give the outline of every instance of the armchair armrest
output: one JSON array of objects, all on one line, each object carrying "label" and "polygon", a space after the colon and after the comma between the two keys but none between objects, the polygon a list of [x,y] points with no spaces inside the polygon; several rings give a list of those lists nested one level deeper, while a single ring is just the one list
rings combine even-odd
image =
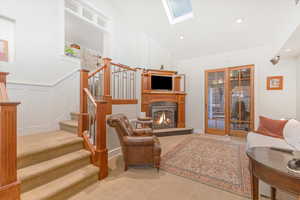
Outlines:
[{"label": "armchair armrest", "polygon": [[147,137],[139,137],[125,136],[124,139],[124,144],[128,146],[150,146],[154,145],[155,142],[154,137],[149,136]]},{"label": "armchair armrest", "polygon": [[133,131],[134,135],[139,136],[153,136],[153,130],[150,128],[143,128],[139,129],[134,129]]}]

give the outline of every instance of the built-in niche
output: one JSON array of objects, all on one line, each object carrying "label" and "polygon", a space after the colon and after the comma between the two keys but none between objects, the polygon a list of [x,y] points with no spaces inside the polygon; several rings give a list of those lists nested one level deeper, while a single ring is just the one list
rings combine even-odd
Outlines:
[{"label": "built-in niche", "polygon": [[15,57],[15,20],[8,18],[4,16],[0,16],[0,62],[10,62],[14,61]]},{"label": "built-in niche", "polygon": [[109,27],[109,19],[105,16],[97,9],[93,6],[89,4],[85,1],[79,0],[65,0],[65,50],[64,54],[69,57],[76,58],[80,58],[80,55],[84,52],[88,52],[88,54],[93,55],[98,57],[102,57],[107,46],[107,41],[110,34]]}]

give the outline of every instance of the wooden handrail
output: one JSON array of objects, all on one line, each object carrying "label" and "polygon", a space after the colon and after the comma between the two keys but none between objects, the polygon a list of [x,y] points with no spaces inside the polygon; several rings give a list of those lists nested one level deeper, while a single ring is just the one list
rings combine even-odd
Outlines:
[{"label": "wooden handrail", "polygon": [[91,152],[92,154],[92,159],[94,162],[94,158],[96,150],[93,145],[89,142],[89,139],[87,135],[87,131],[84,131],[83,134],[83,138],[85,142],[84,141],[85,147],[85,148]]},{"label": "wooden handrail", "polygon": [[17,177],[17,106],[21,103],[17,102],[9,102],[8,98],[6,86],[6,76],[9,74],[5,72],[0,72],[0,175],[0,200],[20,200],[20,182]]},{"label": "wooden handrail", "polygon": [[131,71],[137,71],[137,69],[135,68],[130,67],[126,65],[121,64],[111,63],[111,65],[116,66],[120,68],[121,68]]},{"label": "wooden handrail", "polygon": [[84,88],[84,90],[87,96],[93,104],[96,108],[97,106],[97,104],[94,98],[90,92],[87,88]]},{"label": "wooden handrail", "polygon": [[[120,68],[121,68],[131,71],[137,71],[137,68],[132,68],[128,66],[121,64],[110,63],[112,64],[110,65],[116,66]],[[106,66],[105,64],[104,66],[102,66],[98,68],[90,74],[88,76],[89,79],[96,75],[98,72],[103,71],[104,71],[104,70]]]},{"label": "wooden handrail", "polygon": [[97,68],[95,71],[88,75],[88,77],[89,79],[94,76],[99,72],[104,70],[105,68],[105,64],[104,66]]}]

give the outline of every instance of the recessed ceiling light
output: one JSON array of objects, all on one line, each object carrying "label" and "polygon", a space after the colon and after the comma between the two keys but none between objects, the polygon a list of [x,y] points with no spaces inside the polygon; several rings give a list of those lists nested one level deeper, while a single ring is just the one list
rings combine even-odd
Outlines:
[{"label": "recessed ceiling light", "polygon": [[287,52],[291,52],[293,50],[289,48],[288,48],[283,51]]},{"label": "recessed ceiling light", "polygon": [[241,18],[237,18],[239,19],[236,19],[236,23],[240,24],[244,22],[245,21]]},{"label": "recessed ceiling light", "polygon": [[184,36],[182,36],[178,37],[182,40],[184,39]]}]

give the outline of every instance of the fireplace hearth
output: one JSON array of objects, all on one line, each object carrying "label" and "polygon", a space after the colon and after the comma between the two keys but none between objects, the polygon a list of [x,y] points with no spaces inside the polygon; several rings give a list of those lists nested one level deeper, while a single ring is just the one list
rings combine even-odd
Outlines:
[{"label": "fireplace hearth", "polygon": [[153,120],[153,128],[155,129],[159,129],[176,128],[177,126],[177,103],[169,102],[155,102],[150,105],[150,113]]}]

